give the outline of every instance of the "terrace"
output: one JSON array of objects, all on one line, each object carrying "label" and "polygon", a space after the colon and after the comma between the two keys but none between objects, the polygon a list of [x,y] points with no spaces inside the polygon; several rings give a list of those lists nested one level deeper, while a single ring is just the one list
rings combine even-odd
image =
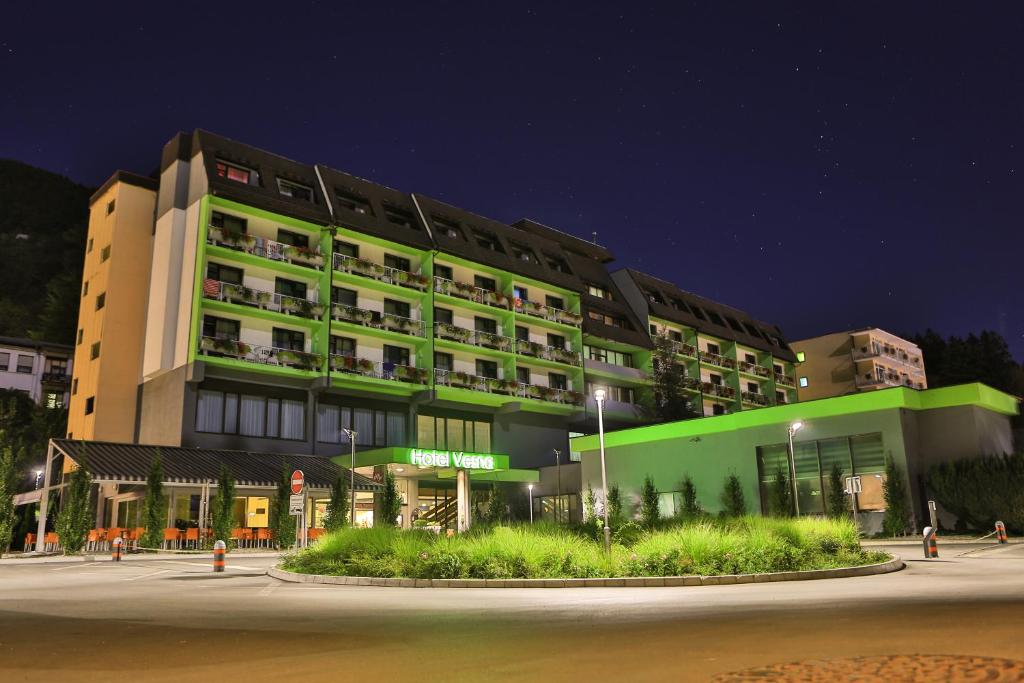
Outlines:
[{"label": "terrace", "polygon": [[331,372],[354,374],[371,378],[404,382],[415,384],[427,384],[429,377],[428,370],[411,366],[371,360],[348,355],[331,354],[329,360]]},{"label": "terrace", "polygon": [[324,314],[324,306],[312,300],[252,288],[237,284],[210,279],[205,279],[203,283],[203,296],[208,299],[243,305],[251,306],[288,315],[294,315],[310,319],[318,319]]},{"label": "terrace", "polygon": [[435,384],[444,386],[488,393],[494,393],[523,398],[559,403],[569,405],[582,405],[585,398],[582,393],[576,391],[522,383],[506,379],[484,377],[458,371],[435,369]]},{"label": "terrace", "polygon": [[333,270],[340,272],[355,275],[398,286],[405,287],[419,291],[425,291],[429,284],[429,279],[420,273],[403,270],[387,266],[362,258],[354,257],[338,253],[333,253]]},{"label": "terrace", "polygon": [[510,337],[478,330],[473,330],[446,323],[435,323],[435,337],[446,340],[504,352],[512,352],[514,340]]},{"label": "terrace", "polygon": [[735,361],[722,355],[705,351],[700,351],[699,354],[700,361],[705,364],[727,369],[735,369],[736,365]]},{"label": "terrace", "polygon": [[298,350],[256,345],[239,340],[203,336],[200,340],[199,349],[202,355],[210,357],[222,357],[262,365],[287,367],[305,371],[319,371],[323,363],[323,355]]},{"label": "terrace", "polygon": [[520,298],[514,299],[514,307],[516,312],[554,322],[579,328],[582,324],[582,316],[573,312]]},{"label": "terrace", "polygon": [[557,347],[544,345],[526,340],[516,339],[516,354],[561,363],[577,366],[581,365],[581,355],[577,352]]},{"label": "terrace", "polygon": [[508,296],[501,292],[485,289],[468,284],[440,277],[434,275],[434,292],[506,310],[511,310],[511,302]]},{"label": "terrace", "polygon": [[275,261],[293,264],[322,270],[324,262],[323,257],[319,250],[314,247],[302,247],[286,244],[244,232],[228,230],[210,225],[208,229],[207,243],[217,246],[221,246]]},{"label": "terrace", "polygon": [[421,337],[425,337],[425,329],[423,321],[387,313],[360,308],[343,304],[331,304],[331,316],[333,320],[374,329],[380,329],[407,335]]}]

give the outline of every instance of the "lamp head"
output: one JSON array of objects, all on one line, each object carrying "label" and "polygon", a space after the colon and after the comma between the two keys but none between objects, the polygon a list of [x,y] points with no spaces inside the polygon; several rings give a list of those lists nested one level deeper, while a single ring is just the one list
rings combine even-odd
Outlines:
[{"label": "lamp head", "polygon": [[605,398],[605,389],[597,389],[594,393],[594,397],[597,402],[603,402]]},{"label": "lamp head", "polygon": [[528,485],[528,489],[532,492],[532,490],[534,487],[533,483],[529,483]]},{"label": "lamp head", "polygon": [[790,426],[790,430],[795,433],[802,429],[804,425],[801,421],[795,421]]}]

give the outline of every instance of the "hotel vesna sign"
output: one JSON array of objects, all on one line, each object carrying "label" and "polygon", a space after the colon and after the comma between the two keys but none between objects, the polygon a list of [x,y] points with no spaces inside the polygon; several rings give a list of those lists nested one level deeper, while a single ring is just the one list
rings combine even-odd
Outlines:
[{"label": "hotel vesna sign", "polygon": [[404,454],[408,458],[406,462],[411,465],[421,467],[453,468],[485,471],[508,470],[508,455],[502,455],[473,453],[461,451],[455,451],[424,449],[410,449]]}]

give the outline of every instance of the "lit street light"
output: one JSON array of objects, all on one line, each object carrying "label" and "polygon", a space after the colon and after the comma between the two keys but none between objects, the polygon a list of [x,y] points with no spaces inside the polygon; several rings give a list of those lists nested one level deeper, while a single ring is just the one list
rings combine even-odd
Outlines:
[{"label": "lit street light", "polygon": [[788,427],[788,451],[791,485],[793,500],[793,507],[795,516],[800,516],[796,475],[795,456],[793,439],[796,432],[803,428],[804,424],[800,421],[795,421]]},{"label": "lit street light", "polygon": [[44,470],[38,469],[34,471],[35,477],[35,489],[39,489],[40,487],[42,475],[44,474]]},{"label": "lit street light", "polygon": [[594,392],[594,396],[597,406],[602,481],[603,499],[604,542],[606,555],[611,556],[611,541],[608,511],[608,493],[605,458],[604,426],[603,425],[603,406],[605,398],[605,390],[599,389]]},{"label": "lit street light", "polygon": [[349,493],[351,502],[350,517],[350,523],[352,527],[356,527],[356,521],[355,517],[356,511],[356,504],[354,482],[355,458],[355,452],[357,432],[354,430],[343,428],[342,431],[349,437],[351,446],[350,484],[350,489]]},{"label": "lit street light", "polygon": [[529,496],[530,523],[533,524],[534,519],[533,508],[533,500],[532,493],[534,484],[528,484]]}]

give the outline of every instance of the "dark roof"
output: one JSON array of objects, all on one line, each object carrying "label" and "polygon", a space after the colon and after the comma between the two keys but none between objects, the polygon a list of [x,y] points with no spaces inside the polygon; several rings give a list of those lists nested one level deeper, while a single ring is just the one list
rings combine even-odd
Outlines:
[{"label": "dark roof", "polygon": [[[609,291],[612,296],[611,300],[589,294],[585,287],[580,298],[583,321],[583,330],[586,334],[648,349],[653,348],[653,343],[644,324],[629,305],[618,286],[611,277],[605,265],[594,259],[577,253],[569,252],[570,265],[583,281],[585,286],[589,284],[597,285]],[[626,322],[627,327],[612,326],[591,318],[589,311],[595,311],[620,318]]]},{"label": "dark roof", "polygon": [[38,341],[28,338],[0,336],[0,345],[19,347],[43,351],[50,350],[68,353],[73,353],[74,349],[72,345],[43,341]]},{"label": "dark roof", "polygon": [[[733,340],[743,345],[771,353],[780,358],[794,362],[796,358],[779,327],[753,318],[745,312],[686,291],[671,283],[651,275],[630,269],[625,269],[631,280],[636,284],[647,303],[651,315],[694,328],[713,336]],[[706,315],[703,319],[692,312],[696,307]],[[712,319],[718,317],[723,321],[720,325]],[[738,324],[739,330],[731,326],[732,322]]]},{"label": "dark roof", "polygon": [[607,263],[614,260],[614,256],[607,248],[532,220],[524,218],[512,224],[515,228],[535,234],[551,241],[556,242],[567,251],[591,258],[603,263]]},{"label": "dark roof", "polygon": [[[234,477],[237,486],[277,486],[283,467],[302,470],[308,486],[315,488],[328,488],[342,473],[348,478],[349,470],[336,464],[327,456],[264,453],[248,451],[160,446],[60,439],[52,439],[53,446],[77,463],[84,462],[94,479],[145,483],[152,461],[160,454],[165,482],[197,484],[216,481],[222,465],[226,465]],[[354,485],[357,490],[378,490],[380,485],[356,472]]]},{"label": "dark roof", "polygon": [[116,183],[120,182],[157,192],[159,186],[159,182],[156,178],[144,176],[126,171],[119,170],[115,171],[90,197],[89,202],[90,206],[111,187]]}]

